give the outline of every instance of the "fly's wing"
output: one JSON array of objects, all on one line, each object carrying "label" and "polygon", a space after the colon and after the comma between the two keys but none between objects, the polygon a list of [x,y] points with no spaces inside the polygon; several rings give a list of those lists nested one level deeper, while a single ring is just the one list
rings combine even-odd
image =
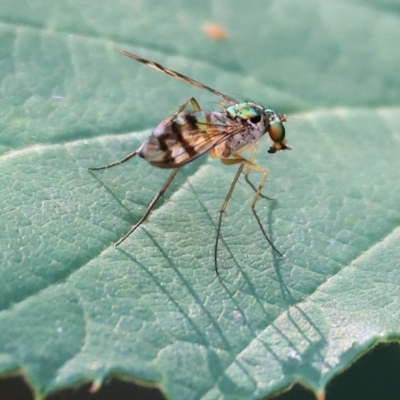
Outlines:
[{"label": "fly's wing", "polygon": [[228,120],[223,125],[221,122],[213,124],[195,121],[191,121],[192,114],[184,114],[168,124],[163,126],[160,124],[140,150],[140,155],[153,165],[160,168],[176,168],[184,165],[196,159],[202,155],[239,132],[243,132],[243,125],[235,121]]}]

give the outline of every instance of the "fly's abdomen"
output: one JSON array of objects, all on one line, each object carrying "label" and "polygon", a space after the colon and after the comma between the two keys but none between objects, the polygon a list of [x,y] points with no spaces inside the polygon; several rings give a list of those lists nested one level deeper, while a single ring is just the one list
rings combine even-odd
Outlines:
[{"label": "fly's abdomen", "polygon": [[148,139],[138,150],[138,154],[152,165],[161,168],[175,168],[183,165],[198,157],[214,147],[216,142],[223,132],[227,119],[224,113],[205,111],[204,112],[184,113],[180,114],[173,119],[168,118],[160,123],[155,129]]}]

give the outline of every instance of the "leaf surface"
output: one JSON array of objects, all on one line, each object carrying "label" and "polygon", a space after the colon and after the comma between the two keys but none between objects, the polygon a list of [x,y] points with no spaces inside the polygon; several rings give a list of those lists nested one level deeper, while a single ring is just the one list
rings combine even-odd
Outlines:
[{"label": "leaf surface", "polygon": [[[1,62],[0,207],[3,230],[0,236],[0,370],[4,373],[23,370],[37,397],[91,379],[98,385],[111,374],[158,386],[172,399],[262,398],[298,381],[321,393],[328,381],[366,351],[375,341],[399,337],[399,253],[400,191],[397,173],[400,169],[399,54],[395,51],[400,32],[397,14],[381,3],[254,2],[251,11],[245,3],[220,1],[195,3],[121,2],[43,2],[5,3],[0,12]],[[267,140],[261,140],[256,162],[271,173],[263,192],[276,200],[259,199],[256,209],[265,229],[284,257],[278,258],[264,238],[250,209],[254,192],[241,178],[224,216],[218,259],[221,277],[215,278],[213,252],[219,211],[236,171],[206,156],[183,168],[149,220],[116,250],[113,245],[141,217],[149,201],[160,188],[170,172],[154,169],[139,158],[106,171],[91,173],[86,168],[114,162],[136,149],[158,124],[190,96],[195,96],[204,109],[218,109],[216,97],[160,74],[119,55],[114,48],[122,48],[154,60],[232,96],[247,96],[288,115],[287,137],[294,150],[270,155]],[[218,21],[228,34],[226,41],[216,41],[204,34],[201,27],[209,20]],[[253,172],[249,177],[256,186],[261,177]]]}]

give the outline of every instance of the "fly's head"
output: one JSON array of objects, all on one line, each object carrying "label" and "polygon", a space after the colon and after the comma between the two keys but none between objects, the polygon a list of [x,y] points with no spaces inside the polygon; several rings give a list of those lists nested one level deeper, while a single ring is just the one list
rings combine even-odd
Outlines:
[{"label": "fly's head", "polygon": [[269,153],[275,153],[282,150],[288,150],[292,149],[285,139],[285,128],[283,123],[287,121],[285,114],[279,114],[271,109],[264,109],[261,105],[251,102],[247,102],[245,103],[238,103],[226,108],[227,115],[231,118],[247,126],[251,126],[253,132],[258,131],[261,135],[268,132],[269,136],[273,143],[268,150]]},{"label": "fly's head", "polygon": [[264,110],[266,125],[265,127],[273,143],[273,145],[269,148],[268,152],[272,154],[282,150],[291,150],[292,148],[287,142],[285,138],[285,128],[283,123],[287,121],[285,114],[279,114],[271,109],[266,109]]}]

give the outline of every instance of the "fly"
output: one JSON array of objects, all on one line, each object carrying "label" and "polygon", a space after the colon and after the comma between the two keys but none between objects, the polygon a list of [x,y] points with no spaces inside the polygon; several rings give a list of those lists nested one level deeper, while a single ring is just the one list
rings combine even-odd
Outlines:
[{"label": "fly", "polygon": [[[113,167],[124,163],[137,155],[143,158],[153,166],[159,168],[172,169],[171,173],[159,192],[153,198],[140,220],[121,238],[114,245],[119,245],[126,239],[146,220],[158,201],[163,195],[177,174],[180,168],[208,152],[212,158],[219,158],[223,164],[239,166],[222,206],[220,212],[214,249],[214,261],[215,273],[219,276],[217,261],[218,246],[222,222],[222,216],[225,211],[239,177],[245,168],[245,179],[254,190],[255,194],[251,206],[252,211],[264,236],[275,252],[282,256],[267,235],[255,210],[255,206],[259,197],[266,197],[261,192],[268,178],[268,171],[253,162],[258,146],[258,141],[267,132],[272,142],[268,152],[273,154],[279,151],[292,149],[285,139],[285,129],[283,124],[286,120],[286,114],[279,114],[272,110],[250,101],[240,103],[235,99],[197,81],[165,67],[153,61],[147,60],[124,50],[118,50],[121,54],[177,79],[212,93],[221,98],[222,111],[205,111],[201,109],[196,99],[192,97],[187,100],[169,117],[161,122],[141,146],[121,160],[105,166],[89,168],[91,170],[101,170]],[[262,174],[262,179],[257,188],[249,181],[248,177],[251,170],[256,171]],[[249,159],[244,158],[240,154],[253,146],[253,150]],[[186,110],[190,103],[194,111]]]}]

